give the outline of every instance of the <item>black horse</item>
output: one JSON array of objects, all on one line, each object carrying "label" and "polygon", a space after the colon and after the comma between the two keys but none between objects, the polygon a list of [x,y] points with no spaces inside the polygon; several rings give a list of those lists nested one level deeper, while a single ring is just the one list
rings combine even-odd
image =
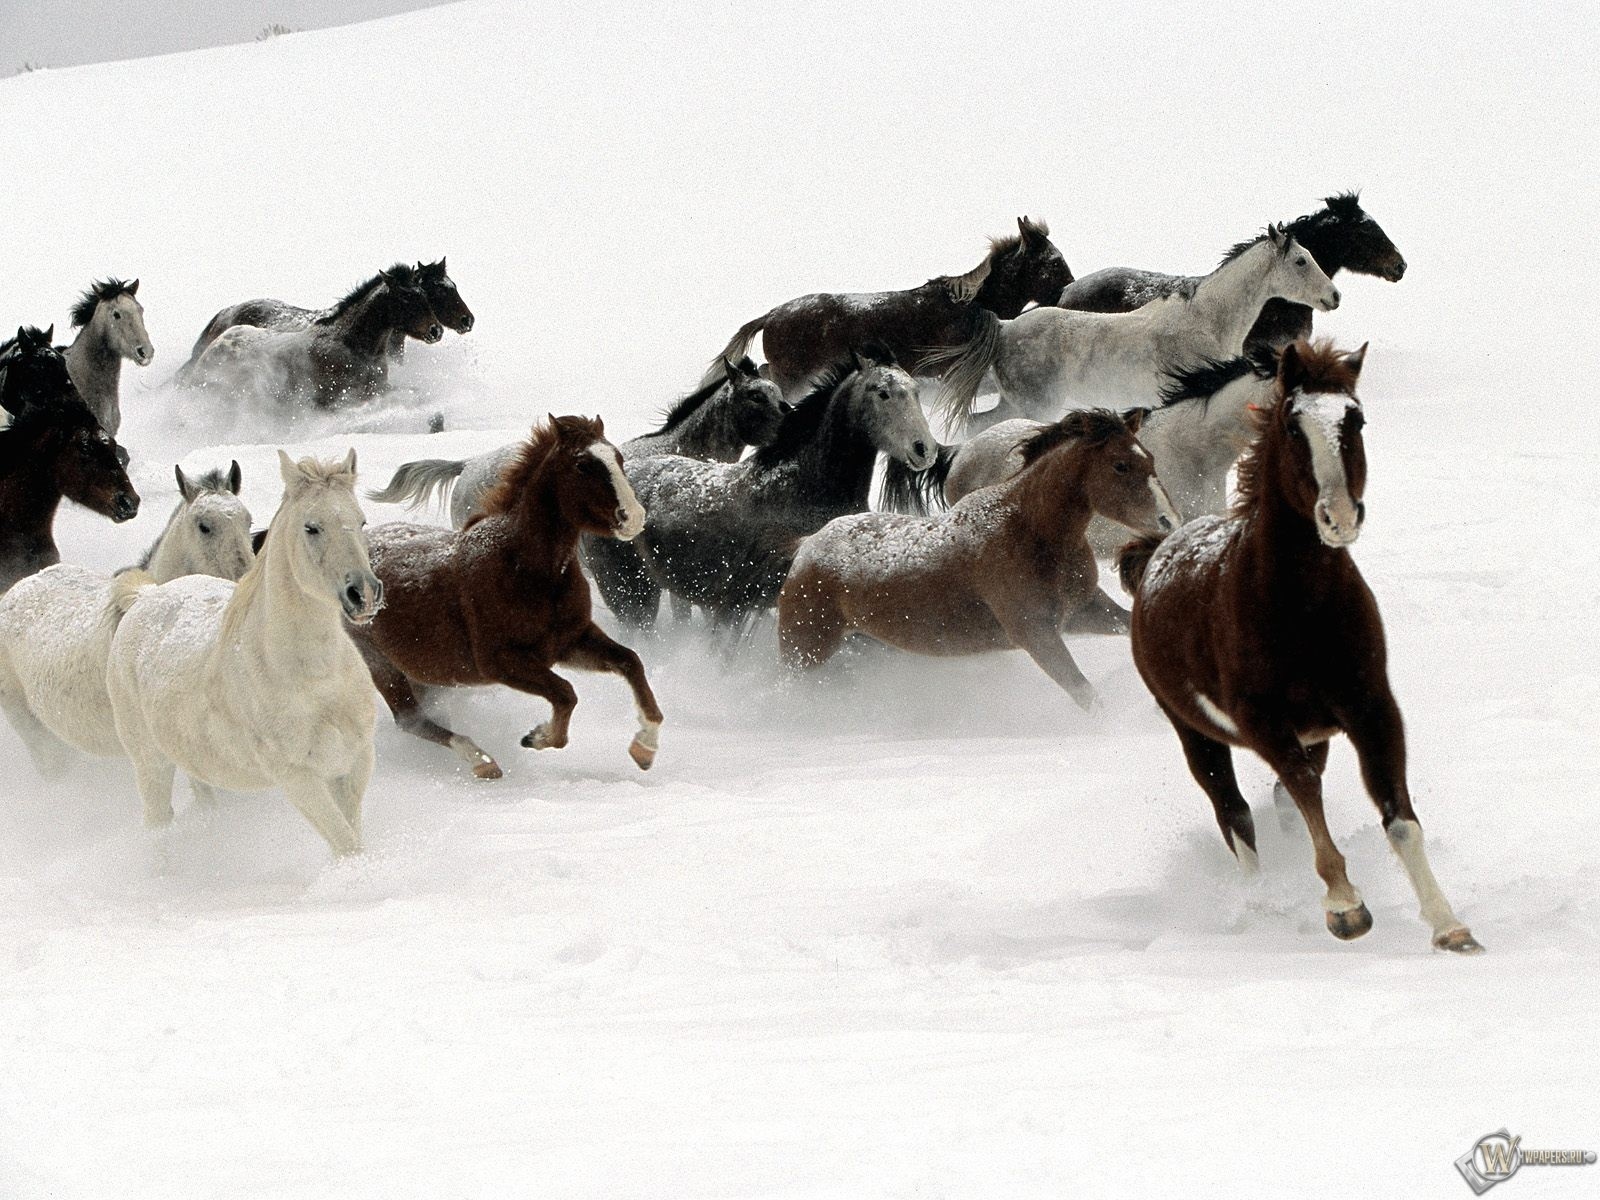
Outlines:
[{"label": "black horse", "polygon": [[0,408],[17,418],[29,407],[49,405],[68,399],[79,399],[63,352],[52,344],[54,325],[44,331],[34,327],[20,327],[15,337],[0,344]]},{"label": "black horse", "polygon": [[1029,303],[1052,304],[1073,278],[1070,268],[1050,239],[1046,222],[1019,218],[1018,234],[992,240],[986,258],[965,275],[937,277],[909,290],[859,294],[812,294],[788,301],[742,326],[708,370],[706,384],[720,376],[723,360],[737,361],[746,351],[757,332],[762,332],[768,372],[787,396],[813,376],[848,357],[854,348],[874,341],[884,346],[915,375],[928,352],[960,345],[972,339],[972,318],[982,309],[1006,320],[1016,317]]},{"label": "black horse", "polygon": [[[1377,276],[1396,283],[1405,274],[1406,261],[1376,221],[1360,207],[1358,193],[1348,192],[1326,198],[1323,208],[1286,224],[1285,228],[1331,278],[1342,270]],[[1177,293],[1189,294],[1201,277],[1174,275],[1128,267],[1112,267],[1096,271],[1073,282],[1059,295],[1058,307],[1083,311],[1112,313],[1132,311],[1153,300]],[[1312,331],[1312,308],[1275,297],[1267,302],[1245,341],[1246,354],[1258,348],[1278,349],[1296,340],[1309,337]],[[1226,263],[1260,239],[1253,239],[1234,246],[1224,258]]]}]

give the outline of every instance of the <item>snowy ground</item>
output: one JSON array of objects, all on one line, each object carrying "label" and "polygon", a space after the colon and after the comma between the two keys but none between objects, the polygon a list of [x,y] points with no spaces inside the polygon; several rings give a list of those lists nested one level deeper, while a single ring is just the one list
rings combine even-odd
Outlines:
[{"label": "snowy ground", "polygon": [[[274,448],[358,451],[369,484],[404,460],[493,446],[545,410],[603,412],[615,437],[638,433],[746,317],[805,290],[905,285],[968,266],[1022,212],[1045,216],[1076,271],[1122,262],[1204,271],[1229,243],[1353,184],[1412,263],[1402,285],[1341,276],[1345,305],[1322,325],[1352,345],[1368,338],[1369,523],[1355,552],[1382,601],[1412,747],[1411,782],[1442,884],[1490,952],[1472,961],[1434,955],[1344,747],[1332,758],[1330,819],[1377,926],[1350,946],[1325,934],[1306,839],[1273,818],[1265,769],[1243,768],[1263,839],[1263,876],[1242,881],[1120,641],[1073,645],[1107,703],[1088,718],[1018,656],[948,663],[870,654],[821,680],[788,681],[766,651],[729,663],[690,637],[642,646],[668,718],[657,769],[643,776],[626,759],[630,706],[619,682],[582,678],[572,746],[539,756],[515,746],[542,708],[501,691],[457,697],[452,714],[509,768],[501,783],[475,784],[442,752],[381,726],[363,858],[339,865],[279,796],[242,797],[149,834],[123,766],[85,763],[61,786],[34,779],[9,728],[0,731],[0,1196],[919,1196],[1467,1194],[1450,1161],[1502,1124],[1531,1146],[1596,1148],[1600,687],[1591,616],[1600,592],[1594,521],[1593,194],[1592,19],[1562,13],[1399,17],[1376,7],[1284,20],[927,9],[691,7],[646,22],[622,5],[562,13],[479,1],[291,39],[0,81],[8,243],[0,326],[57,320],[91,275],[139,275],[157,361],[124,382],[125,435],[147,508],[129,527],[64,510],[57,535],[67,559],[111,568],[133,559],[176,501],[170,469],[240,462],[258,521],[276,504]],[[161,387],[213,310],[250,295],[322,304],[386,261],[444,254],[480,321],[471,336],[411,350],[405,394],[371,414],[306,422],[204,408]],[[1512,1186],[1525,1197],[1592,1191],[1596,1170],[1526,1170]]]}]

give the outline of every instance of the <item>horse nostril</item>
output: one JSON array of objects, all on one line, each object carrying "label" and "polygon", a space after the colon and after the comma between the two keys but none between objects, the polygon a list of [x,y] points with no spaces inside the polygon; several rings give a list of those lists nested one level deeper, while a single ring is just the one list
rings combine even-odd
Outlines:
[{"label": "horse nostril", "polygon": [[1164,531],[1170,531],[1173,527],[1171,519],[1164,515],[1158,517],[1158,525]]},{"label": "horse nostril", "polygon": [[914,443],[913,451],[919,459],[927,457],[927,450],[926,445],[923,441],[919,440]]},{"label": "horse nostril", "polygon": [[364,599],[361,590],[355,585],[351,585],[346,588],[345,596],[352,610],[359,610],[363,605]]},{"label": "horse nostril", "polygon": [[469,315],[462,320],[462,333],[469,331],[473,328],[475,322],[475,318]]}]

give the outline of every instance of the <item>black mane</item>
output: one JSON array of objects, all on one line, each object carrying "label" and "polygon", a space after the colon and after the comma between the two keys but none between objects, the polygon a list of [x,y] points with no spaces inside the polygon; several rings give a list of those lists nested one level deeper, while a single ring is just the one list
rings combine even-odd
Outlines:
[{"label": "black mane", "polygon": [[[667,433],[681,424],[707,401],[729,383],[725,375],[675,402],[663,415],[663,425],[644,436],[654,436]],[[755,374],[758,368],[750,357],[744,356],[737,365],[746,374]]]},{"label": "black mane", "polygon": [[753,457],[759,465],[769,467],[791,459],[813,440],[821,426],[831,399],[857,372],[854,360],[847,360],[827,368],[815,377],[810,391],[783,418],[773,441],[757,449]]},{"label": "black mane", "polygon": [[352,307],[363,300],[377,287],[392,277],[399,286],[417,286],[419,282],[419,273],[415,267],[404,263],[397,263],[359,284],[334,304],[320,320],[319,324],[330,322],[345,314]]},{"label": "black mane", "polygon": [[113,299],[123,294],[132,294],[131,282],[111,277],[101,280],[95,281],[82,294],[71,310],[71,323],[73,327],[82,327],[87,325],[93,318],[96,309],[100,302]]},{"label": "black mane", "polygon": [[[1351,190],[1324,198],[1324,207],[1312,213],[1304,215],[1284,224],[1284,231],[1298,241],[1303,240],[1302,235],[1308,229],[1320,226],[1334,220],[1355,221],[1366,215],[1359,205],[1359,192]],[[1259,235],[1236,244],[1229,249],[1223,257],[1219,266],[1228,263],[1264,239],[1268,234],[1264,231]]]},{"label": "black mane", "polygon": [[1192,400],[1206,402],[1224,387],[1248,374],[1264,379],[1274,378],[1277,371],[1278,359],[1276,350],[1270,346],[1260,345],[1251,348],[1243,355],[1227,359],[1204,359],[1198,364],[1189,368],[1169,370],[1166,374],[1169,381],[1160,391],[1160,404],[1164,407]]}]

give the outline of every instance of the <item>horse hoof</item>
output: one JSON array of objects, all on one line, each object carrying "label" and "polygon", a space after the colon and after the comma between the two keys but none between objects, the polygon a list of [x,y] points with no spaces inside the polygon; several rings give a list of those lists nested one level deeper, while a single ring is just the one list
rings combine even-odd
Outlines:
[{"label": "horse hoof", "polygon": [[1341,912],[1327,912],[1326,917],[1327,927],[1334,936],[1342,940],[1352,940],[1365,934],[1371,929],[1373,923],[1371,915],[1364,903],[1359,903],[1355,908]]},{"label": "horse hoof", "polygon": [[566,744],[564,740],[560,742],[555,741],[546,725],[540,725],[533,729],[521,739],[521,744],[526,748],[537,750],[560,748]]},{"label": "horse hoof", "polygon": [[1479,954],[1484,952],[1484,947],[1478,943],[1467,928],[1463,926],[1444,932],[1434,937],[1433,944],[1435,948],[1461,954]]},{"label": "horse hoof", "polygon": [[641,770],[649,770],[653,764],[657,753],[656,749],[647,746],[637,739],[630,744],[628,754]]},{"label": "horse hoof", "polygon": [[476,778],[486,780],[495,780],[503,777],[503,771],[496,762],[490,760],[473,766],[472,773]]}]

